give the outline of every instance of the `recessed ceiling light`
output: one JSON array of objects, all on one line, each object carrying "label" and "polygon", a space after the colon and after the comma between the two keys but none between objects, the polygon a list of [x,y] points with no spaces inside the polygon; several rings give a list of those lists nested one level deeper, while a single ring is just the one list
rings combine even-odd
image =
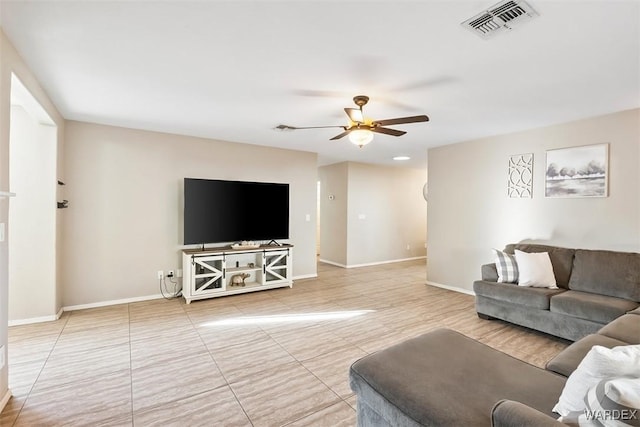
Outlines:
[{"label": "recessed ceiling light", "polygon": [[397,156],[392,158],[394,159],[392,160],[401,161],[410,160],[410,157],[408,156]]}]

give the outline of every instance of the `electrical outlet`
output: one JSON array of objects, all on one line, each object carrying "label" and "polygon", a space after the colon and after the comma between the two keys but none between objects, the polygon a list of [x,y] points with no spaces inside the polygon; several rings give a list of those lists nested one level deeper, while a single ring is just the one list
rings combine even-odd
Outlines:
[{"label": "electrical outlet", "polygon": [[409,244],[406,245],[406,250],[410,250],[411,249]]},{"label": "electrical outlet", "polygon": [[183,272],[182,269],[177,269],[176,272],[176,277],[181,278],[183,276]]},{"label": "electrical outlet", "polygon": [[163,280],[164,274],[162,270],[161,270],[160,269],[157,273],[157,278],[161,280],[162,278]]},{"label": "electrical outlet", "polygon": [[167,274],[167,277],[171,278],[174,277],[174,270],[169,270]]}]

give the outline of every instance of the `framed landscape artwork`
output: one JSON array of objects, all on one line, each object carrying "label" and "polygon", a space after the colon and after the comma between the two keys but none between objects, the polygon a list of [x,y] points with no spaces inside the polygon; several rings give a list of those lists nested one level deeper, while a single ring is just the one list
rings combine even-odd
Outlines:
[{"label": "framed landscape artwork", "polygon": [[545,197],[608,197],[608,159],[609,143],[601,144],[550,150],[546,151]]}]

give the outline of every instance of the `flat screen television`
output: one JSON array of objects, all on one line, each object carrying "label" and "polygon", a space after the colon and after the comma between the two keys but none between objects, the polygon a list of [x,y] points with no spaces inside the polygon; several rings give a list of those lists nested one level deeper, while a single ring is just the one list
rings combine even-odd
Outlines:
[{"label": "flat screen television", "polygon": [[184,244],[196,244],[287,239],[289,238],[289,184],[184,178]]}]

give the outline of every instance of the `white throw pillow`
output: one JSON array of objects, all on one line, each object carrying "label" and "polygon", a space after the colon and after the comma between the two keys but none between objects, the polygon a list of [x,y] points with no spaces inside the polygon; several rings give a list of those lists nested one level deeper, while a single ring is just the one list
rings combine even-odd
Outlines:
[{"label": "white throw pillow", "polygon": [[515,250],[515,256],[518,268],[519,275],[518,286],[541,287],[557,289],[556,281],[551,262],[547,252],[533,253],[529,253],[518,250]]},{"label": "white throw pillow", "polygon": [[568,378],[558,402],[552,410],[560,415],[566,416],[573,412],[584,411],[586,407],[585,400],[588,391],[603,379],[621,377],[640,377],[640,345],[619,346],[610,349],[595,344],[580,363],[576,369]]},{"label": "white throw pillow", "polygon": [[572,413],[566,416],[561,416],[558,421],[573,427],[611,427],[634,426],[640,425],[640,378],[634,378],[620,377],[622,378],[604,379],[589,389],[585,398],[585,410]]},{"label": "white throw pillow", "polygon": [[498,274],[498,278],[497,282],[502,283],[517,283],[519,274],[518,273],[518,268],[516,260],[514,255],[508,254],[503,252],[496,249],[492,249],[494,253],[495,257],[495,261],[496,269]]},{"label": "white throw pillow", "polygon": [[[591,415],[585,418],[602,418],[603,415],[609,414],[618,416],[618,425],[640,425],[640,378],[615,378],[601,381],[589,390],[585,399],[585,404],[588,415]],[[606,425],[602,420],[598,420],[603,424]]]}]

